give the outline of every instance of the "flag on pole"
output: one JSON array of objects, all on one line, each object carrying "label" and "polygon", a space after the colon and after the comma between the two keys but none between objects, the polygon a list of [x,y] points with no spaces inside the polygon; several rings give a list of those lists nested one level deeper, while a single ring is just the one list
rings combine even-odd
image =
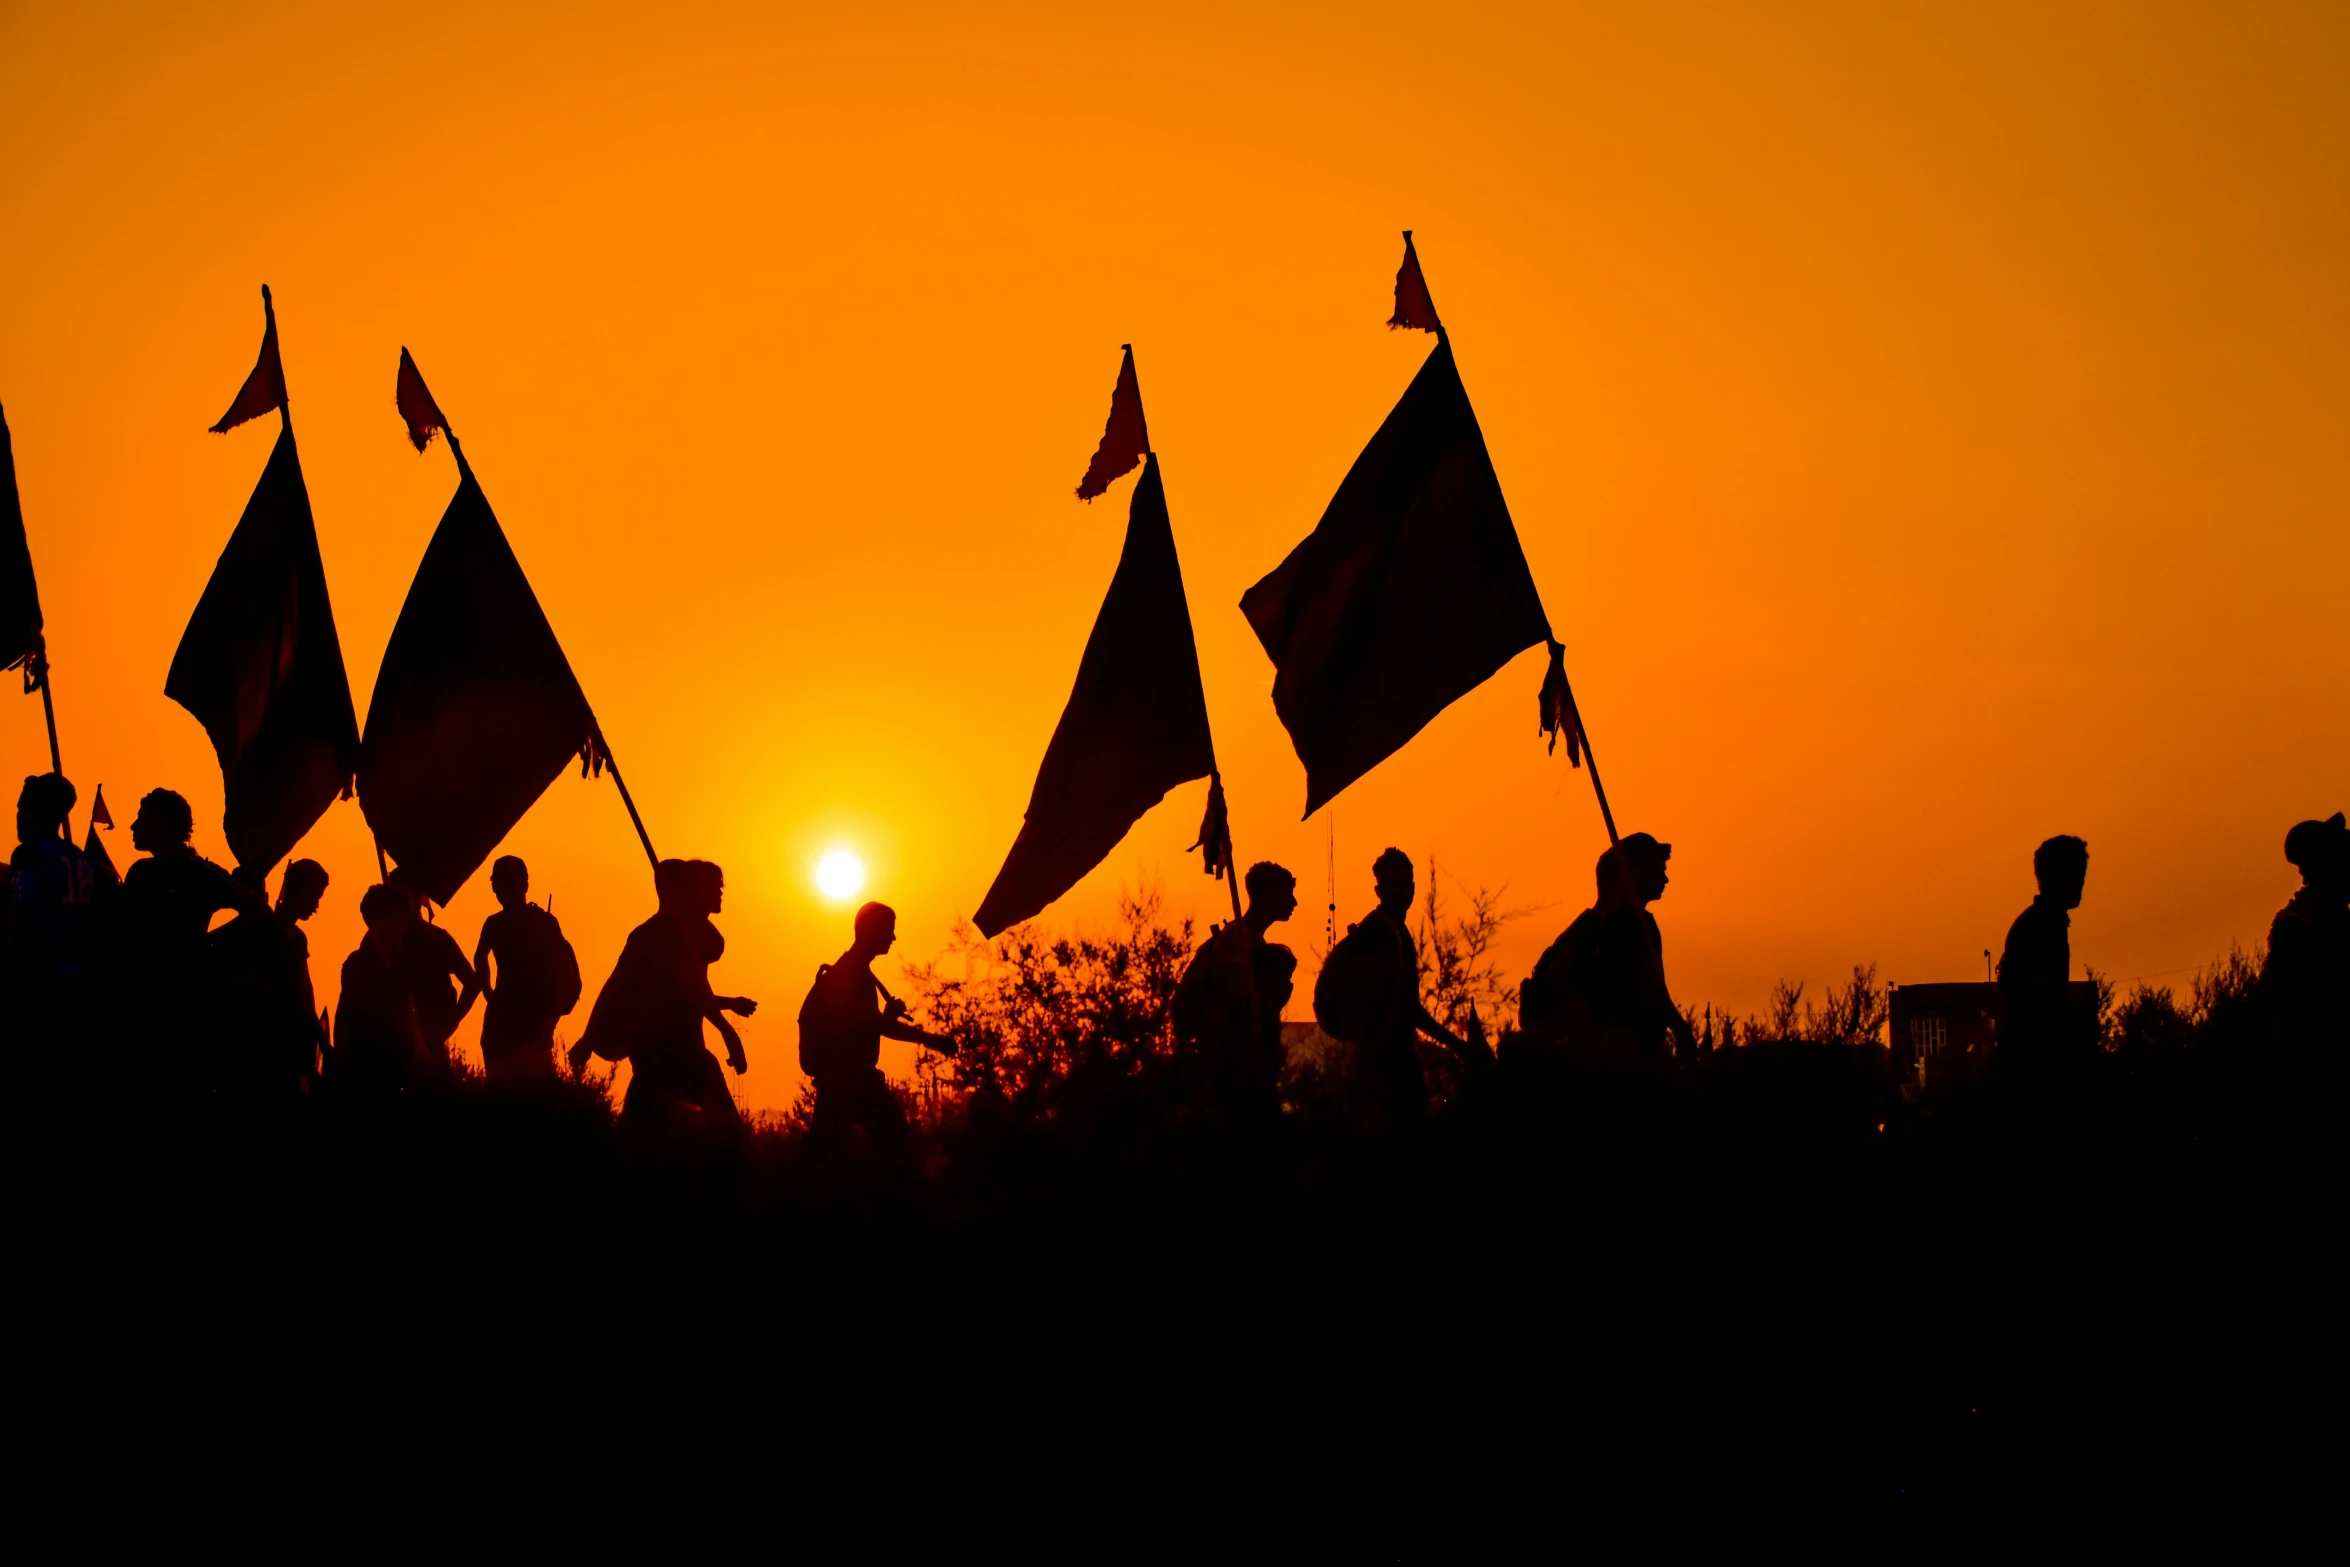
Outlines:
[{"label": "flag on pole", "polygon": [[434,433],[447,429],[447,421],[429,391],[408,350],[403,346],[397,374],[395,400],[397,408],[407,426],[410,440],[419,454],[425,451]]},{"label": "flag on pole", "polygon": [[1396,278],[1394,312],[1387,324],[1392,329],[1412,329],[1444,334],[1412,240],[1412,231],[1405,230],[1406,249]]},{"label": "flag on pole", "polygon": [[[358,767],[358,794],[363,813],[406,885],[445,905],[571,760],[600,756],[595,720],[566,657],[459,444],[450,436],[460,483],[424,555],[392,633],[371,699]],[[404,349],[396,400],[418,449],[447,424]]]},{"label": "flag on pole", "polygon": [[[1130,504],[1129,525],[1120,561],[1084,651],[1073,690],[1043,759],[1022,828],[974,920],[989,937],[1039,913],[1103,860],[1139,818],[1175,786],[1216,772],[1193,633],[1156,455],[1148,455]],[[1227,860],[1220,788],[1213,790],[1200,845]],[[1123,397],[1132,384],[1131,353],[1118,383]]]},{"label": "flag on pole", "polygon": [[[307,491],[289,418],[284,419],[271,456],[183,634],[167,676],[164,694],[196,716],[211,740],[224,777],[224,832],[240,865],[268,868],[284,857],[350,783],[358,752],[357,728]],[[278,367],[274,313],[264,289],[267,322],[261,360],[216,430],[228,429],[261,411],[247,406],[261,385],[284,407],[285,389]]]},{"label": "flag on pole", "polygon": [[211,429],[211,433],[224,433],[253,418],[286,407],[288,399],[280,356],[273,301],[268,288],[264,284],[265,332],[256,363],[227,411]]},{"label": "flag on pole", "polygon": [[41,648],[44,623],[24,525],[14,463],[12,439],[4,414],[0,409],[0,670],[14,667]]},{"label": "flag on pole", "polygon": [[1308,773],[1307,816],[1412,738],[1435,716],[1530,645],[1549,643],[1552,662],[1541,693],[1544,729],[1566,735],[1572,760],[1581,755],[1562,664],[1486,445],[1408,236],[1391,326],[1435,331],[1438,344],[1345,478],[1314,531],[1244,595],[1240,606],[1277,669],[1273,702]]},{"label": "flag on pole", "polygon": [[119,884],[119,874],[99,834],[101,826],[110,831],[116,826],[104,800],[102,782],[95,792],[85,836],[83,852],[92,862],[96,873],[102,881],[110,885]]},{"label": "flag on pole", "polygon": [[1103,437],[1076,492],[1079,498],[1089,501],[1106,492],[1109,485],[1139,464],[1150,449],[1131,347],[1124,344],[1124,355]]}]

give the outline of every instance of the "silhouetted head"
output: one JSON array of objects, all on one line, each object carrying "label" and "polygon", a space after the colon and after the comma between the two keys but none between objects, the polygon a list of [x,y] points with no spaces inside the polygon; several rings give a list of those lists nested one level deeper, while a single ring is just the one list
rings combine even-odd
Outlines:
[{"label": "silhouetted head", "polygon": [[329,881],[328,872],[315,859],[297,859],[290,863],[282,877],[276,909],[281,916],[295,922],[306,920],[317,912]]},{"label": "silhouetted head", "polygon": [[503,909],[512,910],[522,907],[527,901],[529,878],[526,863],[518,856],[506,855],[496,860],[492,867],[490,882],[493,891]]},{"label": "silhouetted head", "polygon": [[2043,842],[2035,852],[2033,861],[2035,874],[2042,896],[2066,910],[2077,908],[2082,900],[2089,857],[2085,840],[2071,835],[2058,835]]},{"label": "silhouetted head", "polygon": [[416,905],[414,898],[406,889],[391,884],[379,883],[367,889],[360,901],[360,913],[370,937],[396,949],[400,946],[408,923],[415,913]]},{"label": "silhouetted head", "polygon": [[720,912],[723,899],[723,873],[717,863],[699,860],[671,859],[660,861],[656,869],[656,891],[662,909],[693,916],[708,916]]},{"label": "silhouetted head", "polygon": [[870,957],[882,955],[893,947],[896,937],[896,913],[890,906],[879,902],[868,902],[859,908],[854,918],[854,940],[856,949]]},{"label": "silhouetted head", "polygon": [[[1600,855],[1595,868],[1596,889],[1602,904],[1629,898],[1643,906],[1660,899],[1669,883],[1667,867],[1673,848],[1645,831],[1627,835]],[[1628,886],[1624,868],[1628,867],[1630,873]]]},{"label": "silhouetted head", "polygon": [[1373,865],[1375,890],[1380,905],[1391,910],[1408,909],[1416,892],[1414,865],[1410,857],[1398,848],[1389,847],[1378,856]]},{"label": "silhouetted head", "polygon": [[1250,914],[1263,913],[1263,924],[1279,923],[1289,918],[1298,906],[1295,877],[1285,868],[1274,862],[1258,862],[1248,869],[1244,883],[1248,894]]},{"label": "silhouetted head", "polygon": [[141,800],[131,828],[133,846],[146,853],[165,853],[186,847],[192,838],[192,812],[185,798],[170,789],[158,788],[147,793]]},{"label": "silhouetted head", "polygon": [[57,838],[77,798],[74,786],[59,773],[46,773],[25,778],[17,806],[17,834],[21,844]]},{"label": "silhouetted head", "polygon": [[2301,870],[2305,884],[2315,888],[2340,889],[2350,880],[2350,819],[2339,811],[2328,819],[2303,821],[2290,830],[2284,842],[2287,860]]}]

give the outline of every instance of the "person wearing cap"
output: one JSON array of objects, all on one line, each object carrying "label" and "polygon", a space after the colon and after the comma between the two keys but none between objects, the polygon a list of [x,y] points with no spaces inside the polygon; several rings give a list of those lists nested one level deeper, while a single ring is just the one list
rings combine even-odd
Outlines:
[{"label": "person wearing cap", "polygon": [[1996,1056],[2008,1069],[2025,1068],[2046,1078],[2069,1076],[2094,1056],[2094,1021],[2077,1013],[2070,1001],[2069,919],[2083,900],[2089,857],[2084,839],[2059,834],[2042,842],[2032,858],[2038,894],[2011,926],[1999,961],[1997,983],[2003,1009]]},{"label": "person wearing cap", "polygon": [[1663,965],[1661,931],[1649,907],[1662,896],[1670,880],[1667,868],[1673,845],[1637,831],[1599,855],[1595,868],[1596,904],[1579,915],[1542,955],[1521,991],[1521,1032],[1534,1040],[1560,1042],[1595,1064],[1620,1066],[1662,1061],[1669,1050],[1687,1058],[1695,1053],[1695,1041],[1685,1016],[1672,998]]},{"label": "person wearing cap", "polygon": [[2273,920],[2258,991],[2270,1043],[2287,1049],[2350,1043],[2350,821],[2339,811],[2326,820],[2305,820],[2292,828],[2285,839],[2285,856],[2302,874],[2303,885]]}]

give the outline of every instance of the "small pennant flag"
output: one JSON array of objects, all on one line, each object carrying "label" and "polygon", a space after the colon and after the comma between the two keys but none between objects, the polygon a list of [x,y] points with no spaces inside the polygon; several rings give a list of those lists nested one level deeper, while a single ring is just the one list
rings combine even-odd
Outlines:
[{"label": "small pennant flag", "polygon": [[94,820],[86,832],[83,853],[92,863],[93,872],[101,883],[109,887],[120,885],[120,875],[97,832],[97,825]]},{"label": "small pennant flag", "polygon": [[1079,498],[1088,501],[1103,494],[1111,483],[1140,464],[1150,449],[1131,345],[1124,345],[1124,357],[1103,437],[1076,492]]},{"label": "small pennant flag", "polygon": [[1396,277],[1394,313],[1387,325],[1392,329],[1411,329],[1443,333],[1412,239],[1412,230],[1404,233],[1406,249]]},{"label": "small pennant flag", "polygon": [[1203,853],[1203,871],[1212,878],[1228,877],[1233,874],[1232,850],[1226,802],[1219,773],[1212,773],[1206,807],[1197,841],[1189,848]]},{"label": "small pennant flag", "polygon": [[256,364],[227,411],[211,429],[211,433],[224,433],[242,423],[285,405],[287,398],[270,289],[265,284],[262,290],[265,307],[265,334]]},{"label": "small pennant flag", "polygon": [[426,386],[408,350],[402,347],[396,386],[396,402],[398,410],[408,427],[409,439],[420,454],[426,449],[434,432],[448,430],[448,423]]},{"label": "small pennant flag", "polygon": [[99,784],[90,812],[90,824],[92,828],[102,827],[113,831],[115,823],[104,800],[102,784]]}]

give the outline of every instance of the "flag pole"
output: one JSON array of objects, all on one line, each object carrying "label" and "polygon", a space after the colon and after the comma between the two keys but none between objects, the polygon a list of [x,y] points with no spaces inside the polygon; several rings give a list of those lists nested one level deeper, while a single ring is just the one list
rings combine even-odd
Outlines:
[{"label": "flag pole", "polygon": [[1236,923],[1243,919],[1236,858],[1229,823],[1228,801],[1224,800],[1219,770],[1211,774],[1211,786],[1220,801],[1224,802],[1223,819],[1223,873],[1228,885],[1233,916]]},{"label": "flag pole", "polygon": [[595,743],[605,767],[609,770],[647,856],[649,863],[658,875],[659,858],[650,839],[649,834],[607,743],[598,727],[593,731]]},{"label": "flag pole", "polygon": [[62,777],[63,771],[51,687],[51,678],[49,662],[46,656],[45,637],[37,641],[31,657],[43,701],[48,743],[52,761],[52,771]]}]

